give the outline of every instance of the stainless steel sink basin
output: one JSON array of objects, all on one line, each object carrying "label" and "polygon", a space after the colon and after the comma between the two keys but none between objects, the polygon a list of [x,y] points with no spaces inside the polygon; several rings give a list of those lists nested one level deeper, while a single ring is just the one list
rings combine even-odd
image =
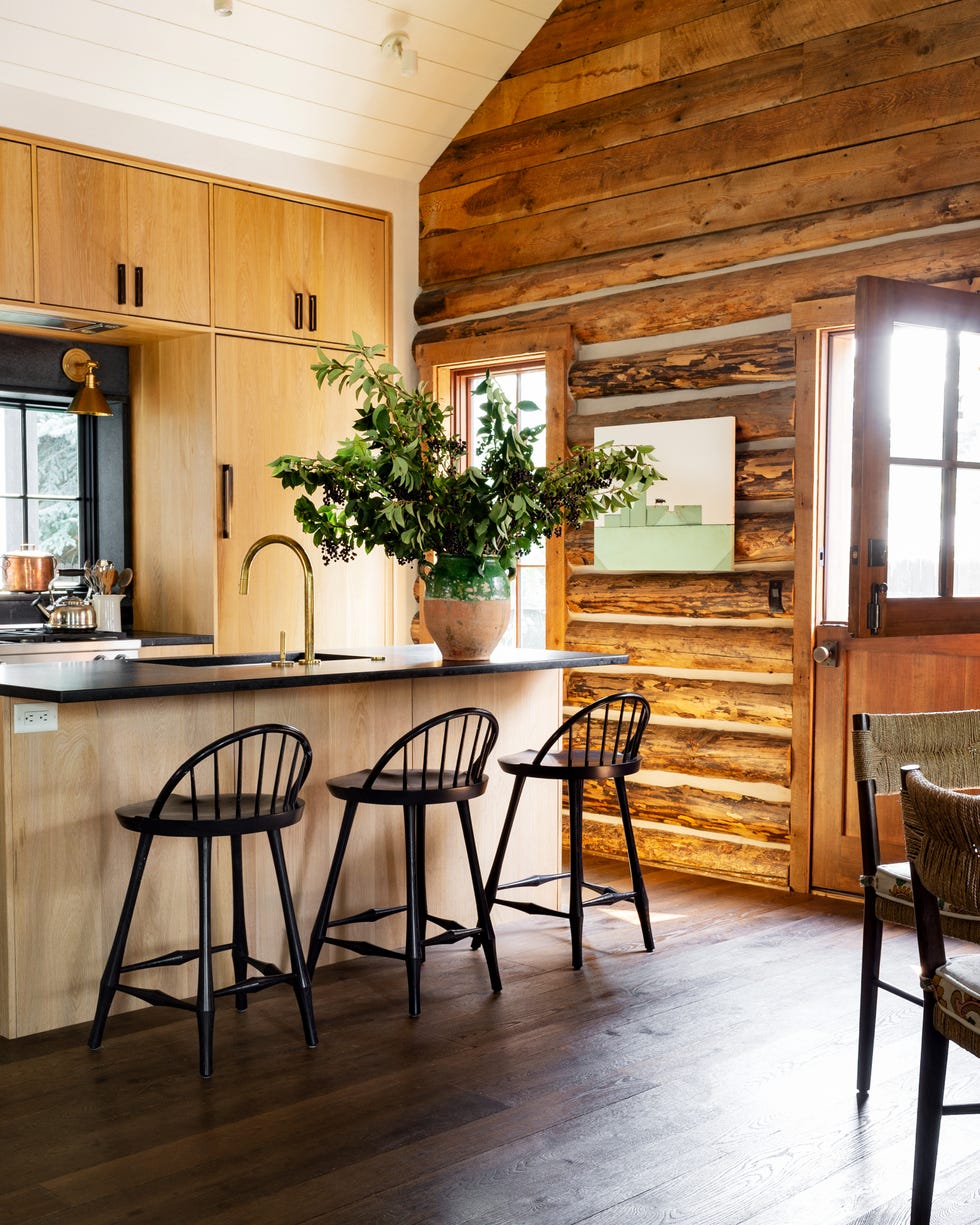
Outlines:
[{"label": "stainless steel sink basin", "polygon": [[[137,662],[149,664],[180,667],[268,667],[279,660],[279,654],[259,654],[201,655],[168,658],[164,657],[141,660]],[[316,652],[315,659],[325,662],[372,658],[364,655],[323,653]],[[286,652],[286,660],[297,663],[302,656],[302,651]]]}]

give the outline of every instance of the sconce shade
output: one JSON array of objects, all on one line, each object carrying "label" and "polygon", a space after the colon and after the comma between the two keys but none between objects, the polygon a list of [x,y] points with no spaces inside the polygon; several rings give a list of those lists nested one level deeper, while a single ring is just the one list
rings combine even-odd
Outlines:
[{"label": "sconce shade", "polygon": [[94,373],[100,363],[94,361],[83,349],[70,349],[64,355],[62,361],[62,370],[73,382],[84,382],[82,386],[71,401],[68,411],[79,415],[112,416],[112,411],[98,385]]}]

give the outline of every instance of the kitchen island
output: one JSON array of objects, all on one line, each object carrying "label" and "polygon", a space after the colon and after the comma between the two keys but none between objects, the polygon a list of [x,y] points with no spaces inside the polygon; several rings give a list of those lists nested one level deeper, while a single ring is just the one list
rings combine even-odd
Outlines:
[{"label": "kitchen island", "polygon": [[[319,666],[272,667],[271,658],[231,657],[0,664],[0,744],[3,753],[0,940],[0,1035],[10,1038],[91,1020],[100,977],[132,863],[136,838],[120,827],[112,814],[119,805],[154,796],[176,765],[201,746],[236,728],[267,722],[289,722],[309,736],[314,754],[303,820],[283,836],[301,935],[308,936],[324,884],[342,808],[325,790],[326,779],[371,763],[410,726],[443,711],[469,705],[488,707],[501,723],[495,756],[540,744],[561,719],[562,668],[626,663],[625,655],[498,648],[491,661],[443,662],[434,646],[381,647],[358,654],[325,650]],[[193,847],[182,840],[157,839],[144,880],[127,960],[196,944],[196,872]],[[401,819],[379,808],[365,810],[348,854],[342,905],[346,912],[400,898],[403,853]],[[427,854],[432,912],[464,919],[472,908],[453,809],[433,809]],[[539,815],[516,831],[508,864],[514,876],[556,870],[561,856],[557,786],[541,782],[529,797]],[[280,904],[266,853],[252,854],[246,838],[246,872],[250,934],[256,956],[272,959],[283,957]],[[488,792],[472,807],[481,861],[487,867],[496,843],[509,791],[507,779],[492,764]],[[221,885],[227,846],[216,847],[215,938],[221,943],[230,923],[230,898]],[[167,969],[167,989],[180,997],[194,994],[194,966]],[[398,919],[377,934],[395,945],[403,941]],[[467,957],[464,948],[432,953],[432,957]],[[129,998],[116,1007],[139,1006]]]}]

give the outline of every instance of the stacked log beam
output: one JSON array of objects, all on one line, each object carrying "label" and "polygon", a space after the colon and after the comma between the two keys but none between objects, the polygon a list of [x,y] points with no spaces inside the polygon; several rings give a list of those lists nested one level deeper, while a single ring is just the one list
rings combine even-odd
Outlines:
[{"label": "stacked log beam", "polygon": [[[595,567],[591,526],[565,534],[565,644],[570,648],[626,651],[627,667],[571,673],[566,693],[570,708],[625,686],[644,692],[654,709],[640,773],[631,785],[640,853],[652,863],[786,887],[791,840],[810,815],[790,810],[793,664],[794,619],[811,613],[796,606],[797,450],[795,404],[796,357],[789,312],[799,303],[851,295],[860,274],[972,286],[980,270],[980,126],[974,101],[980,43],[980,0],[730,0],[724,6],[711,0],[565,0],[420,184],[419,341],[467,342],[557,323],[571,326],[578,350],[569,355],[567,445],[589,445],[598,427],[732,415],[736,426],[735,562],[730,572],[611,573]],[[619,853],[621,846],[612,795],[598,786],[588,796],[587,838],[595,849]]]}]

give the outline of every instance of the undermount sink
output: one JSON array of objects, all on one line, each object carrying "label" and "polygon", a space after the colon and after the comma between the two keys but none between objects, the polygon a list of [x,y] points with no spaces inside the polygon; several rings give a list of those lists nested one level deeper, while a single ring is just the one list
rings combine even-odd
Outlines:
[{"label": "undermount sink", "polygon": [[[280,660],[279,654],[259,654],[200,655],[168,658],[164,657],[140,660],[141,663],[182,667],[246,667],[268,667]],[[364,655],[323,653],[317,652],[315,658],[322,662],[353,660],[372,658]],[[302,651],[286,652],[286,660],[296,664],[302,657]]]}]

